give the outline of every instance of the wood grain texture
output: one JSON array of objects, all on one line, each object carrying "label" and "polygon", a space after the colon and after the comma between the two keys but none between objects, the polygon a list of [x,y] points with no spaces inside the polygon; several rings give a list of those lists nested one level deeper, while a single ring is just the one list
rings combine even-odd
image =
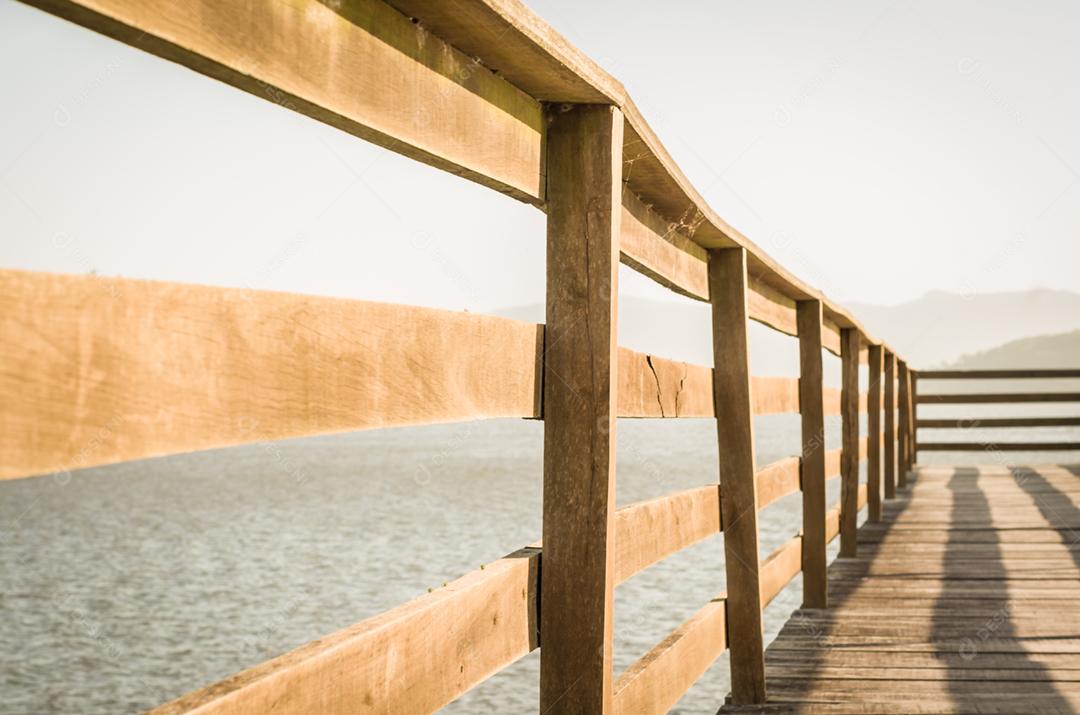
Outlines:
[{"label": "wood grain texture", "polygon": [[182,697],[151,711],[155,715],[177,715],[181,713],[252,715],[269,712],[302,715],[314,712],[332,714],[429,713],[437,710],[538,646],[537,613],[540,554],[537,549],[523,549],[405,604]]},{"label": "wood grain texture", "polygon": [[542,626],[544,645],[541,655],[540,710],[573,713],[610,713],[612,708],[612,634],[614,571],[615,455],[615,421],[618,383],[616,338],[621,191],[620,174],[623,121],[619,110],[607,106],[583,105],[554,108],[549,117],[548,140],[547,308],[544,395],[544,444]]},{"label": "wood grain texture", "polygon": [[29,4],[224,82],[284,108],[301,113],[399,153],[484,184],[522,200],[540,204],[543,199],[541,152],[543,127],[541,103],[381,1],[363,0],[334,4],[305,0],[254,5],[236,0],[29,0]]},{"label": "wood grain texture", "polygon": [[641,713],[668,712],[726,648],[726,601],[722,594],[710,602],[620,675],[615,686],[615,711],[621,715],[637,715]]},{"label": "wood grain texture", "polygon": [[742,704],[763,702],[765,697],[763,650],[763,632],[759,583],[759,564],[756,475],[754,448],[753,404],[749,360],[746,250],[738,248],[713,250],[710,254],[709,266],[714,362],[714,389],[719,451],[719,476],[723,495],[722,504],[725,533],[725,563],[728,593],[728,637],[731,649],[731,679],[733,701]]},{"label": "wood grain texture", "polygon": [[9,397],[0,404],[0,477],[9,478],[88,467],[121,461],[261,441],[363,429],[495,417],[540,417],[539,364],[543,342],[542,326],[488,316],[293,294],[157,282],[2,270],[0,274],[0,388]]},{"label": "wood grain texture", "polygon": [[759,510],[784,497],[800,490],[801,482],[801,461],[799,457],[792,457],[779,460],[766,466],[758,471],[756,479],[757,497],[757,506]]},{"label": "wood grain texture", "polygon": [[908,473],[911,467],[910,452],[911,443],[910,438],[911,427],[910,418],[911,414],[910,410],[911,398],[908,366],[903,360],[897,360],[897,369],[898,392],[897,399],[898,418],[897,433],[897,486],[900,490],[906,487]]},{"label": "wood grain texture", "polygon": [[825,452],[825,473],[826,479],[837,477],[842,475],[842,467],[843,447]]},{"label": "wood grain texture", "polygon": [[800,571],[803,547],[803,537],[800,533],[784,543],[765,559],[761,567],[761,599],[763,607],[767,606]]},{"label": "wood grain texture", "polygon": [[[1070,713],[1080,708],[1080,641],[1076,637],[1080,611],[1075,585],[1080,569],[1080,552],[1071,535],[1080,531],[1079,489],[1074,467],[1048,465],[1037,467],[916,467],[910,489],[885,506],[885,522],[861,527],[859,556],[835,561],[829,571],[835,599],[830,610],[796,610],[766,653],[771,703],[760,712],[820,714],[857,713],[897,714]],[[720,713],[746,713],[746,708],[724,707]]]},{"label": "wood grain texture", "polygon": [[823,325],[822,341],[823,347],[835,356],[840,357],[842,349],[841,344],[841,328],[831,321],[826,320]]},{"label": "wood grain texture", "polygon": [[824,414],[830,416],[837,416],[841,415],[841,390],[836,388],[823,388],[822,392],[823,396],[823,402]]},{"label": "wood grain texture", "polygon": [[708,302],[708,289],[707,252],[685,235],[678,225],[666,221],[631,192],[624,188],[622,199],[622,211],[620,245],[622,262],[670,289],[685,296]]},{"label": "wood grain texture", "polygon": [[897,451],[896,410],[895,355],[890,351],[886,350],[884,354],[884,467],[883,475],[884,499],[892,499],[896,498],[897,471],[896,455]]},{"label": "wood grain texture", "polygon": [[867,452],[868,520],[872,523],[881,522],[882,474],[882,404],[883,376],[884,371],[883,350],[882,345],[870,345],[868,352],[868,405],[867,430],[869,435],[874,437],[868,441]]},{"label": "wood grain texture", "polygon": [[855,556],[856,551],[858,468],[860,453],[858,406],[859,386],[858,378],[859,368],[858,359],[860,336],[855,329],[843,329],[841,333],[842,343],[842,444],[841,467],[841,535],[840,556],[845,557]]},{"label": "wood grain texture", "polygon": [[648,566],[686,547],[719,533],[722,529],[719,485],[708,485],[621,507],[615,512],[615,550],[614,579],[616,584],[621,583]]},{"label": "wood grain texture", "polygon": [[799,412],[799,381],[795,378],[773,377],[755,377],[751,378],[752,384],[751,392],[753,400],[753,414],[758,415]]},{"label": "wood grain texture", "polygon": [[801,301],[798,305],[798,332],[800,347],[800,380],[802,477],[802,514],[803,518],[802,567],[804,572],[803,589],[803,607],[808,608],[827,608],[828,602],[825,520],[826,512],[826,495],[825,484],[828,472],[826,461],[824,416],[826,412],[822,383],[823,375],[822,341],[823,337],[823,314],[821,301]]},{"label": "wood grain texture", "polygon": [[749,315],[751,319],[789,335],[796,336],[798,328],[795,302],[763,280],[755,280],[752,276],[749,285],[750,290],[747,297]]},{"label": "wood grain texture", "polygon": [[618,417],[641,418],[712,417],[714,413],[712,390],[712,368],[674,361],[621,348],[618,352],[618,385]]}]

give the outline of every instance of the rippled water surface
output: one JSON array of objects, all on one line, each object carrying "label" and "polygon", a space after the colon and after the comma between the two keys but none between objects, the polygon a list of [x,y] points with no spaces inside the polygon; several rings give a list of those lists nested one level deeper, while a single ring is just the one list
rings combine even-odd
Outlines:
[{"label": "rippled water surface", "polygon": [[[495,421],[320,437],[150,460],[76,472],[69,479],[48,477],[0,483],[0,617],[0,708],[5,713],[117,713],[143,710],[404,602],[539,538],[541,525],[542,423],[527,421]],[[635,576],[616,590],[616,668],[620,672],[725,587],[722,536],[693,546]],[[716,437],[712,420],[619,421],[618,501],[622,504],[716,481]],[[447,708],[452,713],[536,712],[539,655],[534,652]],[[798,415],[784,415],[757,419],[757,457],[761,465],[798,451]],[[801,527],[799,496],[794,494],[762,512],[762,555],[767,554]],[[729,689],[726,656],[684,697],[676,712],[713,714]],[[771,638],[802,598],[798,578],[766,611],[767,636]],[[828,424],[828,448],[837,447],[839,424]],[[835,479],[829,503],[837,499]]]}]

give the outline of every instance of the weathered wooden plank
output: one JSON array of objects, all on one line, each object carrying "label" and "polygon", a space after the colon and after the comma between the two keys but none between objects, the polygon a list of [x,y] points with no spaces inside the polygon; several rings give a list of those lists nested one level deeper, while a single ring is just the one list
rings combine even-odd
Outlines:
[{"label": "weathered wooden plank", "polygon": [[698,417],[714,417],[712,386],[712,368],[676,361],[636,352],[625,348],[618,348],[618,376],[619,384],[617,400],[618,417],[649,418]]},{"label": "weathered wooden plank", "polygon": [[753,401],[752,409],[755,415],[799,412],[799,382],[797,378],[772,377],[755,377],[751,377],[752,385],[751,393]]},{"label": "weathered wooden plank", "polygon": [[710,602],[618,677],[615,688],[615,711],[620,714],[635,715],[642,713],[668,711],[710,666],[727,646],[726,601],[723,594]]},{"label": "weathered wooden plank", "polygon": [[7,396],[0,406],[0,477],[7,478],[81,468],[133,459],[260,441],[381,427],[499,417],[540,417],[539,366],[543,344],[542,326],[487,316],[312,296],[134,280],[0,270],[0,389]]},{"label": "weathered wooden plank", "polygon": [[1008,427],[1045,427],[1068,426],[1080,426],[1080,417],[1025,417],[1003,418],[980,418],[950,419],[919,419],[916,426],[924,428],[957,428],[962,429]]},{"label": "weathered wooden plank", "polygon": [[763,702],[765,698],[763,632],[759,583],[759,561],[755,475],[753,404],[749,360],[746,250],[741,248],[713,250],[710,254],[709,266],[714,362],[714,389],[719,449],[719,473],[723,496],[722,503],[725,540],[729,640],[731,647],[732,700],[739,704]]},{"label": "weathered wooden plank", "polygon": [[839,357],[841,356],[841,329],[837,324],[830,320],[825,320],[823,324],[822,341],[823,347],[831,353]]},{"label": "weathered wooden plank", "polygon": [[756,479],[757,487],[757,506],[759,510],[788,495],[800,490],[801,476],[800,457],[791,457],[782,459],[770,464],[758,471]]},{"label": "weathered wooden plank", "polygon": [[836,416],[841,415],[841,390],[834,388],[823,388],[823,400],[824,414],[830,416]]},{"label": "weathered wooden plank", "polygon": [[802,548],[803,537],[800,533],[784,543],[765,559],[761,567],[761,580],[760,585],[762,606],[766,607],[801,570]]},{"label": "weathered wooden plank", "polygon": [[617,585],[652,564],[688,546],[719,533],[721,528],[720,486],[716,484],[683,491],[619,508],[615,513],[614,568],[614,580]]},{"label": "weathered wooden plank", "polygon": [[626,188],[623,192],[620,244],[622,262],[677,293],[699,300],[708,301],[707,251],[688,238],[677,224],[670,224]]},{"label": "weathered wooden plank", "polygon": [[826,500],[825,483],[828,472],[826,461],[824,415],[826,414],[822,384],[823,374],[822,339],[823,331],[823,315],[821,301],[800,301],[798,305],[798,333],[800,345],[800,377],[803,535],[802,543],[803,593],[803,606],[807,608],[826,608],[828,604],[828,590],[826,548]]},{"label": "weathered wooden plank", "polygon": [[840,556],[851,557],[856,555],[858,468],[860,457],[858,402],[858,375],[859,371],[858,356],[860,337],[857,330],[844,328],[841,332],[842,350],[842,442],[841,465],[841,537]]},{"label": "weathered wooden plank", "polygon": [[558,107],[549,115],[548,140],[547,304],[544,397],[545,420],[543,518],[544,566],[541,619],[544,644],[541,655],[540,702],[542,712],[558,706],[560,713],[609,713],[612,708],[612,647],[614,568],[613,527],[615,508],[615,421],[618,386],[616,324],[621,198],[621,156],[623,123],[620,110],[602,104]]},{"label": "weathered wooden plank", "polygon": [[1071,451],[1080,449],[1080,442],[1069,442],[1065,441],[1053,442],[1005,442],[988,441],[984,442],[918,442],[918,449],[925,451],[981,451],[985,452],[1006,451]]},{"label": "weathered wooden plank", "polygon": [[873,438],[869,440],[867,453],[868,517],[869,522],[876,523],[881,521],[881,457],[882,437],[881,414],[882,407],[883,349],[881,345],[870,345],[868,356],[868,408],[867,431]]},{"label": "weathered wooden plank", "polygon": [[920,379],[993,379],[997,378],[1020,379],[1034,378],[1038,379],[1057,378],[1080,378],[1080,370],[1074,369],[1012,369],[1010,370],[936,370],[924,371],[920,370],[918,374]]},{"label": "weathered wooden plank", "polygon": [[896,438],[896,395],[895,372],[895,356],[893,352],[886,350],[884,356],[884,495],[885,499],[890,500],[896,498],[896,453],[897,449]]},{"label": "weathered wooden plank", "polygon": [[826,543],[829,543],[839,535],[840,531],[840,523],[841,505],[838,503],[827,512],[825,521],[826,527],[825,531],[826,535]]},{"label": "weathered wooden plank", "polygon": [[897,486],[901,489],[906,488],[908,473],[911,467],[910,452],[910,438],[909,434],[911,430],[910,413],[911,396],[910,391],[910,383],[908,379],[908,368],[906,362],[898,359],[897,364],[898,386],[898,402],[897,461]]},{"label": "weathered wooden plank", "polygon": [[537,599],[540,553],[535,549],[524,549],[392,610],[359,623],[152,710],[153,715],[280,713],[432,713],[538,646]]},{"label": "weathered wooden plank", "polygon": [[796,336],[798,329],[795,302],[762,280],[756,280],[752,277],[749,282],[748,303],[749,318],[789,335]]},{"label": "weathered wooden plank", "polygon": [[335,4],[306,1],[252,5],[239,0],[28,0],[29,4],[219,80],[288,109],[296,111],[397,152],[466,177],[525,201],[539,204],[544,199],[541,154],[543,135],[542,107],[538,101],[384,3],[372,0]]},{"label": "weathered wooden plank", "polygon": [[965,404],[988,403],[1080,402],[1080,393],[962,393],[958,394],[920,394],[917,399],[919,404]]},{"label": "weathered wooden plank", "polygon": [[825,452],[825,477],[828,479],[842,475],[842,463],[843,447]]}]

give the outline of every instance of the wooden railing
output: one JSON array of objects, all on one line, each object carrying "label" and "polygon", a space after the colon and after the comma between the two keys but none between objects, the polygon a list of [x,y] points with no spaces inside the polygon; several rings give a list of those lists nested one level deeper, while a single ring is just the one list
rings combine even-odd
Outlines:
[{"label": "wooden railing", "polygon": [[[1060,403],[1080,403],[1080,392],[1014,392],[971,392],[925,393],[918,390],[915,400],[917,404],[942,405]],[[1080,417],[1042,416],[988,417],[978,417],[917,419],[916,428],[969,430],[1009,428],[1080,427]],[[918,441],[913,448],[917,451],[981,451],[985,452],[1042,451],[1065,451],[1080,450],[1080,441],[1001,441],[983,438],[971,441],[930,442]],[[915,385],[928,380],[990,381],[999,380],[1036,380],[1050,381],[1080,377],[1080,369],[1053,369],[1029,370],[946,370],[918,372]]]},{"label": "wooden railing", "polygon": [[[718,216],[690,185],[619,84],[523,7],[499,0],[350,0],[346,2],[214,0],[31,0],[31,4],[403,154],[541,207],[547,215],[546,325],[420,308],[246,290],[0,271],[1,354],[3,479],[192,450],[347,430],[500,417],[544,420],[543,543],[519,550],[420,598],[162,706],[157,712],[432,712],[542,644],[539,703],[542,712],[659,712],[670,708],[726,647],[731,650],[732,696],[736,703],[762,702],[766,694],[762,610],[801,569],[806,606],[827,608],[826,544],[839,535],[841,556],[854,555],[857,513],[867,503],[872,522],[905,479],[915,454],[910,370],[891,348],[869,334],[848,312],[791,274]],[[661,558],[723,531],[727,589],[616,678],[612,659],[614,587]],[[615,508],[615,418],[714,417],[719,449],[718,480],[681,493]],[[617,347],[618,262],[712,308],[713,365],[690,365]],[[800,374],[797,379],[752,377],[747,324],[752,319],[799,339]],[[754,416],[796,412],[802,415],[802,453],[759,469],[754,454]],[[764,560],[759,557],[758,510],[797,490],[802,492],[803,529]],[[823,349],[841,357],[842,390],[823,388]],[[842,416],[842,448],[825,450],[825,416]],[[841,478],[841,502],[826,504],[826,481]],[[862,363],[868,364],[867,394],[858,393]],[[858,464],[868,459],[868,482],[859,484]],[[860,437],[859,413],[867,412],[868,434]]]}]

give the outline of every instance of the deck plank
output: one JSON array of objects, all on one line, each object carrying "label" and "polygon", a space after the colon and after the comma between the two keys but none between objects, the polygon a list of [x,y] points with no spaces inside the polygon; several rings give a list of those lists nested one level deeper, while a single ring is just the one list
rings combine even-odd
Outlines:
[{"label": "deck plank", "polygon": [[1034,467],[922,467],[896,499],[884,501],[881,524],[865,524],[858,532],[858,557],[837,559],[829,568],[830,609],[797,609],[766,651],[768,703],[754,708],[725,706],[720,713],[802,713],[817,715],[848,713],[1080,713],[1080,467],[1054,465]]}]

